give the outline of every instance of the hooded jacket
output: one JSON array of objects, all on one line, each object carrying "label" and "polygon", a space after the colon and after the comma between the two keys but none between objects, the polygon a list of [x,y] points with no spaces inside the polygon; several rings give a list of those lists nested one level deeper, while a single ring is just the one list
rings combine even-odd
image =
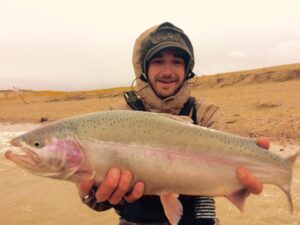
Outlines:
[{"label": "hooded jacket", "polygon": [[[142,100],[146,110],[152,112],[166,113],[178,115],[181,110],[191,95],[191,91],[193,83],[190,79],[186,79],[179,90],[175,95],[162,99],[157,96],[152,88],[147,81],[143,80],[147,78],[146,72],[147,67],[146,62],[157,52],[168,47],[176,47],[183,50],[190,58],[185,61],[187,65],[186,68],[186,78],[189,77],[194,66],[194,56],[192,44],[188,38],[181,29],[177,28],[172,24],[167,22],[156,26],[152,27],[141,34],[136,40],[133,51],[132,61],[136,79],[136,93]],[[223,129],[223,122],[221,113],[219,109],[216,105],[208,103],[203,100],[196,100],[197,120],[197,124],[199,125],[216,129]],[[131,110],[133,109],[124,101],[112,105],[109,109],[112,110],[122,109]]]}]

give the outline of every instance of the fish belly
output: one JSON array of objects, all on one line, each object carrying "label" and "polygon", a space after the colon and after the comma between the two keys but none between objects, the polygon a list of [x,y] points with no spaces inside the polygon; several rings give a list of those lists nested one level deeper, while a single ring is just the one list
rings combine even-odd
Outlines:
[{"label": "fish belly", "polygon": [[236,166],[233,162],[222,159],[205,156],[198,154],[191,155],[184,150],[180,151],[172,149],[165,149],[152,147],[148,146],[130,145],[103,142],[96,140],[86,140],[81,142],[87,152],[88,159],[94,167],[96,176],[95,178],[96,182],[101,183],[108,169],[114,167],[131,170],[134,175],[134,182],[141,181],[145,183],[145,194],[158,195],[165,193],[177,193],[189,195],[223,196],[242,188],[235,175]]}]

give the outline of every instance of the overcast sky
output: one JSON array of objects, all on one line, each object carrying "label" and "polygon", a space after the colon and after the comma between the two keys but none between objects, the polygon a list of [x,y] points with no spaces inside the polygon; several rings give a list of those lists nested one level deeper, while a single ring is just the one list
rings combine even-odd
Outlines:
[{"label": "overcast sky", "polygon": [[300,62],[300,0],[294,0],[209,0],[180,0],[154,0],[150,1],[136,0],[82,1],[68,0],[0,0],[0,89],[11,89],[13,85],[25,89],[46,90],[81,90],[107,88],[121,86],[129,86],[134,77],[131,59],[134,42],[140,33],[152,26],[168,21],[182,28],[189,36],[194,46],[196,65],[194,71],[199,75],[233,71]]}]

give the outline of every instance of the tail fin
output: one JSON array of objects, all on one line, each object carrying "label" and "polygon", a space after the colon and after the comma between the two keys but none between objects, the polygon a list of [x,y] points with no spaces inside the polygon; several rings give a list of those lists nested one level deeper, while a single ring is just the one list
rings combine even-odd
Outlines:
[{"label": "tail fin", "polygon": [[287,158],[292,164],[293,166],[295,162],[300,153],[300,149],[299,151],[295,153],[295,154],[290,156]]},{"label": "tail fin", "polygon": [[280,187],[282,190],[286,195],[288,199],[290,213],[293,214],[293,204],[291,196],[290,188],[290,184],[289,184],[285,186],[280,186]]},{"label": "tail fin", "polygon": [[[293,212],[293,203],[292,201],[290,189],[291,189],[292,172],[291,171],[291,175],[289,184],[282,186],[280,186],[280,187],[286,195],[287,196],[289,205],[291,215]],[[296,160],[300,153],[300,151],[299,149],[296,153],[288,157],[287,158],[288,161],[290,161],[291,165],[292,168]]]}]

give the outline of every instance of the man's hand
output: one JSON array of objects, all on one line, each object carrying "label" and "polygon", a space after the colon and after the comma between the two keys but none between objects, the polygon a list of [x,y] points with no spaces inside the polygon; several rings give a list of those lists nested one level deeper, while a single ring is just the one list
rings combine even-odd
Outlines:
[{"label": "man's hand", "polygon": [[[241,183],[253,194],[259,194],[262,192],[263,188],[263,186],[261,182],[255,179],[251,173],[244,167],[238,167],[236,173],[238,178]],[[257,144],[261,147],[269,150],[270,142],[267,138],[263,137],[261,137],[257,139]]]},{"label": "man's hand", "polygon": [[[130,193],[128,193],[130,187],[132,182],[133,177],[132,173],[128,170],[121,170],[118,168],[111,168],[107,173],[103,181],[99,186],[96,192],[95,196],[98,202],[103,202],[108,201],[110,204],[115,205],[119,203],[123,197],[124,197],[127,202],[133,202],[139,199],[143,195],[144,191],[144,183],[138,182],[134,185]],[[93,179],[88,181],[85,181],[78,184],[79,193],[83,197],[88,195],[94,183]]]}]

